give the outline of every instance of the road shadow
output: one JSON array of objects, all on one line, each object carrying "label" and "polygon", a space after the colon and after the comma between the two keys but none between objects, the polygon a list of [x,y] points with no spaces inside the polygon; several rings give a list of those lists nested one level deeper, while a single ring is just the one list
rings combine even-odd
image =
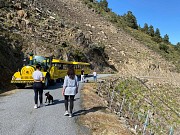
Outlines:
[{"label": "road shadow", "polygon": [[[60,104],[64,103],[64,98],[63,100],[55,99],[53,102],[53,103],[48,104],[48,103],[44,106],[49,106],[53,105]],[[74,101],[76,101],[80,99],[81,98],[75,98]],[[68,100],[68,102],[69,102],[69,101]]]},{"label": "road shadow", "polygon": [[92,112],[96,112],[97,111],[102,110],[102,111],[106,109],[108,107],[96,106],[98,107],[93,107],[89,109],[85,109],[77,111],[73,113],[74,116],[85,115],[88,113]]},{"label": "road shadow", "polygon": [[80,99],[81,98],[75,98],[74,101],[76,101]]},{"label": "road shadow", "polygon": [[[55,90],[63,87],[63,82],[57,82],[59,83],[52,84],[49,86],[47,87],[49,88],[42,88],[45,90]],[[32,85],[29,85],[24,88],[22,89],[31,90],[33,89]]]},{"label": "road shadow", "polygon": [[91,74],[89,74],[84,77],[90,78],[88,77],[93,77],[93,75]]},{"label": "road shadow", "polygon": [[63,83],[56,83],[56,84],[49,86],[48,87],[48,88],[43,89],[45,90],[54,90],[59,89],[63,87]]},{"label": "road shadow", "polygon": [[47,104],[44,106],[50,106],[60,104],[64,103],[64,100],[55,99],[53,102],[54,103]]}]

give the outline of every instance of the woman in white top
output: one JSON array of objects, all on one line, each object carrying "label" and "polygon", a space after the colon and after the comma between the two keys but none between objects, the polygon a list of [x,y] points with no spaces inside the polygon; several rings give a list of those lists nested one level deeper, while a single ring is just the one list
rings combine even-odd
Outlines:
[{"label": "woman in white top", "polygon": [[34,90],[34,95],[35,93],[34,98],[35,104],[34,108],[37,109],[38,107],[38,96],[39,94],[40,107],[44,106],[43,105],[43,86],[42,82],[44,78],[43,74],[40,70],[41,67],[38,63],[36,66],[36,71],[33,72],[32,76],[34,80],[33,88]]},{"label": "woman in white top", "polygon": [[[69,117],[72,117],[72,113],[74,105],[74,98],[75,96],[78,92],[78,87],[79,85],[77,76],[75,75],[75,71],[73,67],[69,67],[67,72],[67,76],[65,76],[63,87],[62,94],[64,96],[65,102],[65,114],[64,114],[65,116],[69,115]],[[70,105],[69,109],[70,109],[68,113],[68,101],[70,97]]]},{"label": "woman in white top", "polygon": [[97,72],[94,70],[93,74],[94,82],[97,82]]}]

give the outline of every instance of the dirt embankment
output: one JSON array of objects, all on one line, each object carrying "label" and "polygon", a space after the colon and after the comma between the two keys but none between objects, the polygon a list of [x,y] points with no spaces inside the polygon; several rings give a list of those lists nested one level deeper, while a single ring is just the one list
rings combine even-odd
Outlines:
[{"label": "dirt embankment", "polygon": [[131,135],[133,134],[126,126],[123,122],[123,121],[119,119],[116,115],[111,113],[107,108],[107,102],[102,98],[97,95],[96,92],[95,85],[97,84],[92,83],[89,83],[85,84],[81,92],[82,104],[84,110],[83,113],[85,115],[81,115],[78,120],[79,124],[84,126],[90,129],[92,135]]}]

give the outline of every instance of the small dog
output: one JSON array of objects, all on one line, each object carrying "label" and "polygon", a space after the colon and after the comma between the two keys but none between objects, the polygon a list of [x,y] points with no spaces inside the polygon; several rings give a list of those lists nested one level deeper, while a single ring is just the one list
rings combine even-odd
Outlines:
[{"label": "small dog", "polygon": [[47,101],[48,100],[49,105],[51,100],[51,103],[53,103],[53,96],[49,94],[49,92],[48,92],[46,94],[45,92],[46,99],[46,101],[45,104]]}]

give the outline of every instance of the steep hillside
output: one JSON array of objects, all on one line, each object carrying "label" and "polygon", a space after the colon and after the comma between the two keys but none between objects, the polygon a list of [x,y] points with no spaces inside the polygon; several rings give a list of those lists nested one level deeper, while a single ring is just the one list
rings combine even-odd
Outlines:
[{"label": "steep hillside", "polygon": [[118,29],[109,22],[108,22],[100,15],[91,9],[87,8],[84,4],[82,4],[80,0],[61,0],[45,1],[43,0],[42,3],[48,5],[50,10],[51,10],[60,16],[60,17],[74,25],[80,27],[78,28],[82,30],[83,34],[93,42],[105,45],[105,53],[108,54],[108,65],[113,65],[118,72],[123,75],[147,76],[155,78],[157,77],[166,79],[159,79],[158,82],[161,83],[165,83],[169,82],[173,83],[177,85],[179,76],[178,74],[171,72],[174,68],[173,64],[168,62],[158,54],[148,48],[143,44],[134,38],[123,31],[123,29]]},{"label": "steep hillside", "polygon": [[[2,73],[0,89],[8,88],[10,84],[11,77],[16,70],[22,66],[22,62],[24,57],[28,57],[28,53],[32,52],[37,55],[49,56],[53,56],[57,58],[68,60],[72,60],[90,62],[94,65],[93,63],[97,63],[101,66],[100,70],[103,71],[104,68],[109,66],[107,62],[108,56],[105,54],[103,45],[93,42],[89,38],[84,35],[81,29],[79,29],[77,25],[72,24],[64,19],[57,15],[49,9],[45,7],[39,2],[30,2],[26,0],[18,1],[8,1],[4,0],[0,2],[0,22],[1,26],[0,39],[1,46],[0,50],[1,60],[1,67]],[[99,57],[99,59],[95,58]]]},{"label": "steep hillside", "polygon": [[[33,52],[38,55],[53,56],[60,59],[81,61],[90,62],[94,68],[102,72],[118,72],[123,75],[131,75],[141,77],[141,76],[162,77],[167,79],[157,81],[162,83],[173,82],[177,84],[179,75],[171,72],[174,68],[172,64],[168,62],[158,54],[151,50],[121,29],[118,29],[112,24],[106,20],[99,14],[97,14],[94,10],[90,9],[79,0],[45,0],[31,1],[27,0],[13,1],[2,0],[0,4],[0,19],[1,29],[5,30],[12,34],[18,35],[23,39],[17,38],[18,42],[11,36],[4,35],[2,31],[0,36],[4,38],[12,38],[14,42],[9,45],[14,47],[18,54],[23,54],[18,56],[16,55],[12,55],[13,50],[10,46],[10,53],[6,53],[7,57],[3,54],[4,50],[8,51],[4,47],[4,43],[2,43],[2,48],[0,48],[3,61],[1,65],[5,65],[8,58],[11,58],[11,64],[7,65],[7,69],[0,68],[4,71],[9,73],[7,81],[2,80],[3,84],[9,82],[14,70],[17,70],[21,65],[23,57],[27,57],[29,52]],[[176,80],[172,80],[176,78],[171,76],[177,76]],[[8,47],[8,44],[5,47]]]}]

